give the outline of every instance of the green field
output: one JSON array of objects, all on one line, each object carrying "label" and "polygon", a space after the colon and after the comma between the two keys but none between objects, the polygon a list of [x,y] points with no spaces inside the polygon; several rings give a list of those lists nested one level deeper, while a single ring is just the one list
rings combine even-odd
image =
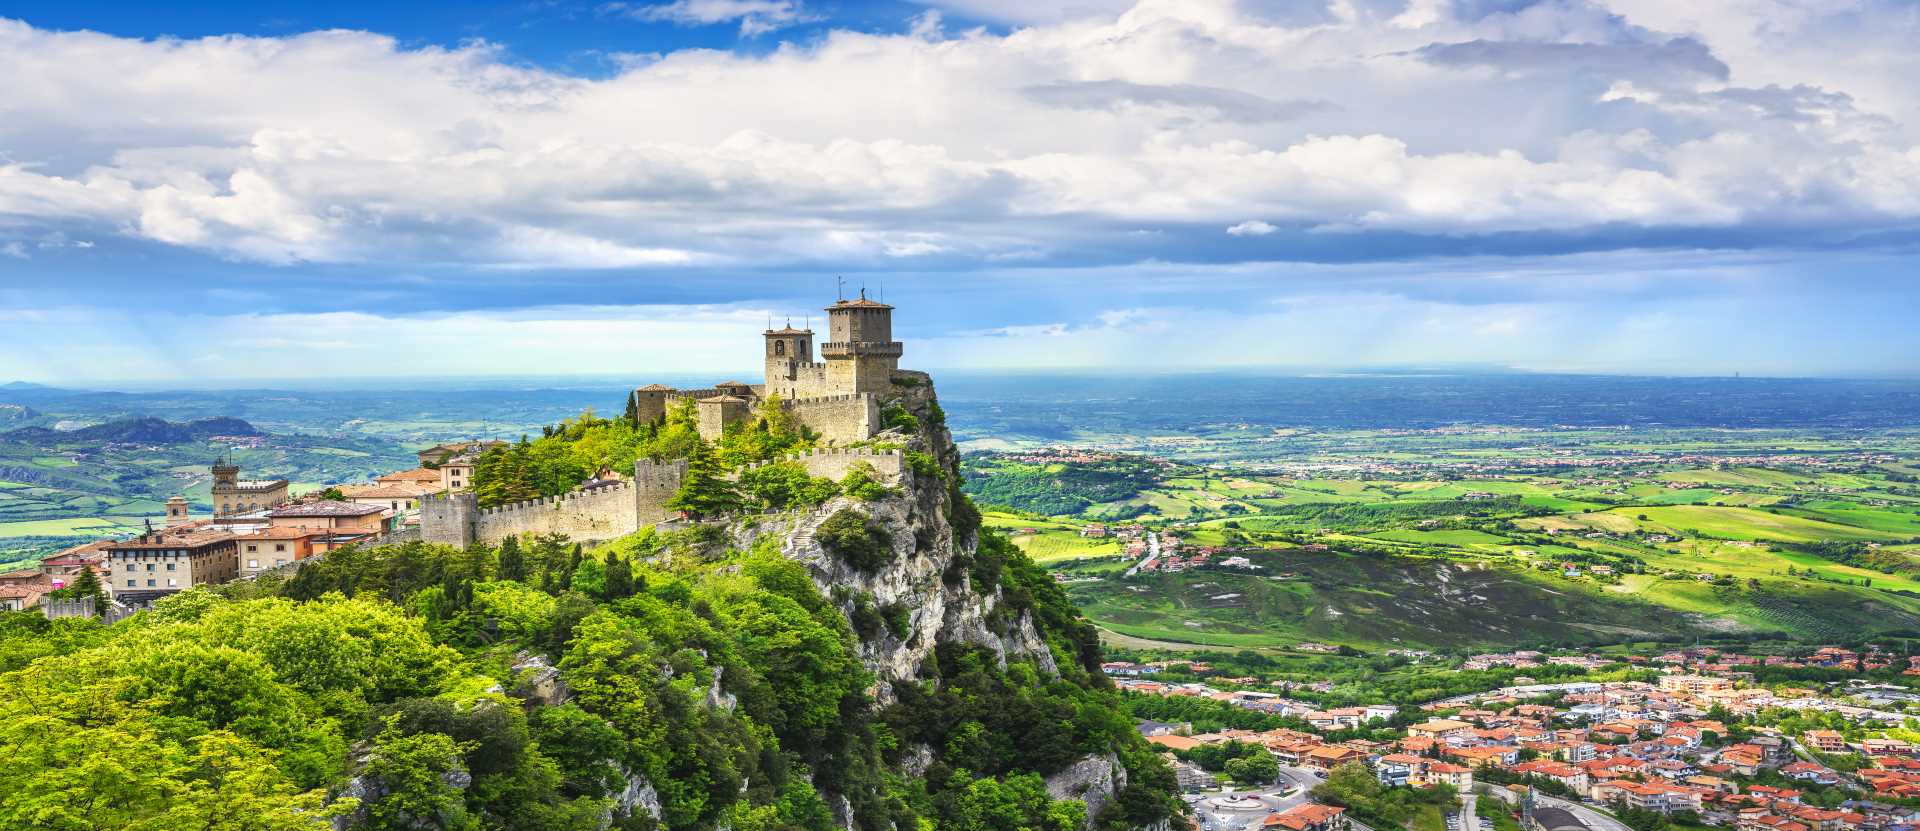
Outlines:
[{"label": "green field", "polygon": [[[1898,433],[1877,437],[1881,451],[1902,454],[1898,463],[1856,461],[1864,440],[1770,431],[1740,431],[1470,430],[1290,434],[1286,441],[1308,449],[1290,461],[1300,472],[1243,469],[1217,460],[1206,466],[1160,463],[1159,476],[1129,480],[1133,493],[1046,520],[988,517],[990,526],[1034,529],[1014,539],[1032,555],[1067,573],[1108,579],[1069,584],[1093,620],[1120,638],[1217,646],[1278,647],[1304,638],[1361,645],[1598,642],[1627,635],[1675,638],[1736,631],[1812,639],[1920,629],[1920,487],[1908,482],[1920,468],[1920,436]],[[1240,554],[1319,543],[1332,550],[1292,579],[1206,571],[1117,579],[1118,568],[1093,558],[1119,549],[1077,537],[1074,528],[1090,520],[1127,519]],[[1468,615],[1446,605],[1435,583],[1384,577],[1375,567],[1380,558],[1417,570],[1444,563],[1506,578],[1487,584]],[[1544,448],[1562,458],[1632,456],[1634,461],[1568,469],[1532,467]],[[1183,456],[1214,455],[1233,441],[1176,443]],[[1353,458],[1399,466],[1404,473],[1358,472]],[[1194,574],[1243,590],[1202,595]],[[1771,453],[1793,454],[1780,467],[1743,461]],[[1070,483],[1072,465],[1053,465],[1043,475]],[[1713,453],[1733,454],[1740,463],[1702,464]],[[1660,462],[1663,453],[1687,462]]]}]

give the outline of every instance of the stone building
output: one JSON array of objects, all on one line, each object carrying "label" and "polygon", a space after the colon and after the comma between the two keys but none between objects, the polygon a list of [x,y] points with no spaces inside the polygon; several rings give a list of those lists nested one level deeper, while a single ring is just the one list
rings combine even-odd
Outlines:
[{"label": "stone building", "polygon": [[718,438],[728,425],[749,420],[766,399],[777,397],[798,422],[817,432],[828,444],[845,444],[865,440],[880,429],[877,397],[891,388],[904,345],[892,339],[892,306],[866,298],[863,290],[857,299],[842,299],[827,308],[829,341],[818,344],[818,360],[813,329],[788,326],[763,332],[764,377],[760,385],[728,380],[709,389],[683,390],[652,383],[631,393],[632,408],[642,422],[661,419],[675,402],[691,399],[695,403],[700,434],[709,441]]},{"label": "stone building", "polygon": [[115,601],[134,606],[146,605],[157,599],[193,586],[223,583],[235,579],[239,572],[236,536],[230,532],[197,527],[160,531],[150,530],[135,538],[106,546],[109,579]]},{"label": "stone building", "polygon": [[220,458],[211,467],[213,478],[211,496],[216,516],[226,516],[274,508],[288,501],[288,480],[244,480],[239,478],[240,467]]}]

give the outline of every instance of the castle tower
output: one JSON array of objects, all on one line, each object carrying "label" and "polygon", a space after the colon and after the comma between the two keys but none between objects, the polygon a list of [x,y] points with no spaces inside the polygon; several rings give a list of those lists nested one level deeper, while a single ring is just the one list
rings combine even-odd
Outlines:
[{"label": "castle tower", "polygon": [[188,501],[182,496],[175,495],[167,500],[165,510],[165,527],[171,529],[190,523]]},{"label": "castle tower", "polygon": [[769,329],[764,332],[765,344],[765,389],[768,394],[776,394],[789,399],[799,397],[800,367],[814,363],[813,334],[811,329],[795,329],[790,324],[779,330]]},{"label": "castle tower", "polygon": [[638,423],[645,424],[663,419],[667,412],[668,398],[676,393],[672,388],[656,383],[635,390],[632,394],[632,400]]},{"label": "castle tower", "polygon": [[858,299],[839,301],[826,309],[829,315],[829,340],[821,345],[821,354],[827,364],[828,386],[836,393],[881,393],[889,388],[892,375],[903,352],[903,345],[891,337],[891,305],[867,299],[863,288]]}]

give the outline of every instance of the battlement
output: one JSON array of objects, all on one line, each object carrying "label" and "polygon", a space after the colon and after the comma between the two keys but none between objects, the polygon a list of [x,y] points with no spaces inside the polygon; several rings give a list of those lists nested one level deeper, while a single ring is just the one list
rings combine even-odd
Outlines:
[{"label": "battlement", "polygon": [[479,509],[479,515],[484,516],[494,515],[532,508],[563,505],[571,500],[602,497],[611,492],[630,492],[636,489],[636,482],[623,480],[616,482],[604,483],[589,487],[583,487],[558,495],[510,503]]}]

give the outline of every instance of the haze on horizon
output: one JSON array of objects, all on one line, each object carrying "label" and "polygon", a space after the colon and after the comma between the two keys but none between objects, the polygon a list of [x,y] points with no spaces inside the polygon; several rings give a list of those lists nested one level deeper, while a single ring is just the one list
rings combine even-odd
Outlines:
[{"label": "haze on horizon", "polygon": [[767,324],[819,318],[842,278],[894,303],[910,366],[929,369],[1489,366],[1531,371],[1669,375],[1914,376],[1919,352],[1920,108],[1920,8],[1904,1],[1655,0],[1083,0],[1057,5],[978,0],[692,0],[523,4],[501,0],[420,13],[383,4],[213,3],[170,12],[136,4],[15,2],[0,26],[0,252],[0,380],[211,384],[244,379],[695,374],[752,365],[742,348]]}]

